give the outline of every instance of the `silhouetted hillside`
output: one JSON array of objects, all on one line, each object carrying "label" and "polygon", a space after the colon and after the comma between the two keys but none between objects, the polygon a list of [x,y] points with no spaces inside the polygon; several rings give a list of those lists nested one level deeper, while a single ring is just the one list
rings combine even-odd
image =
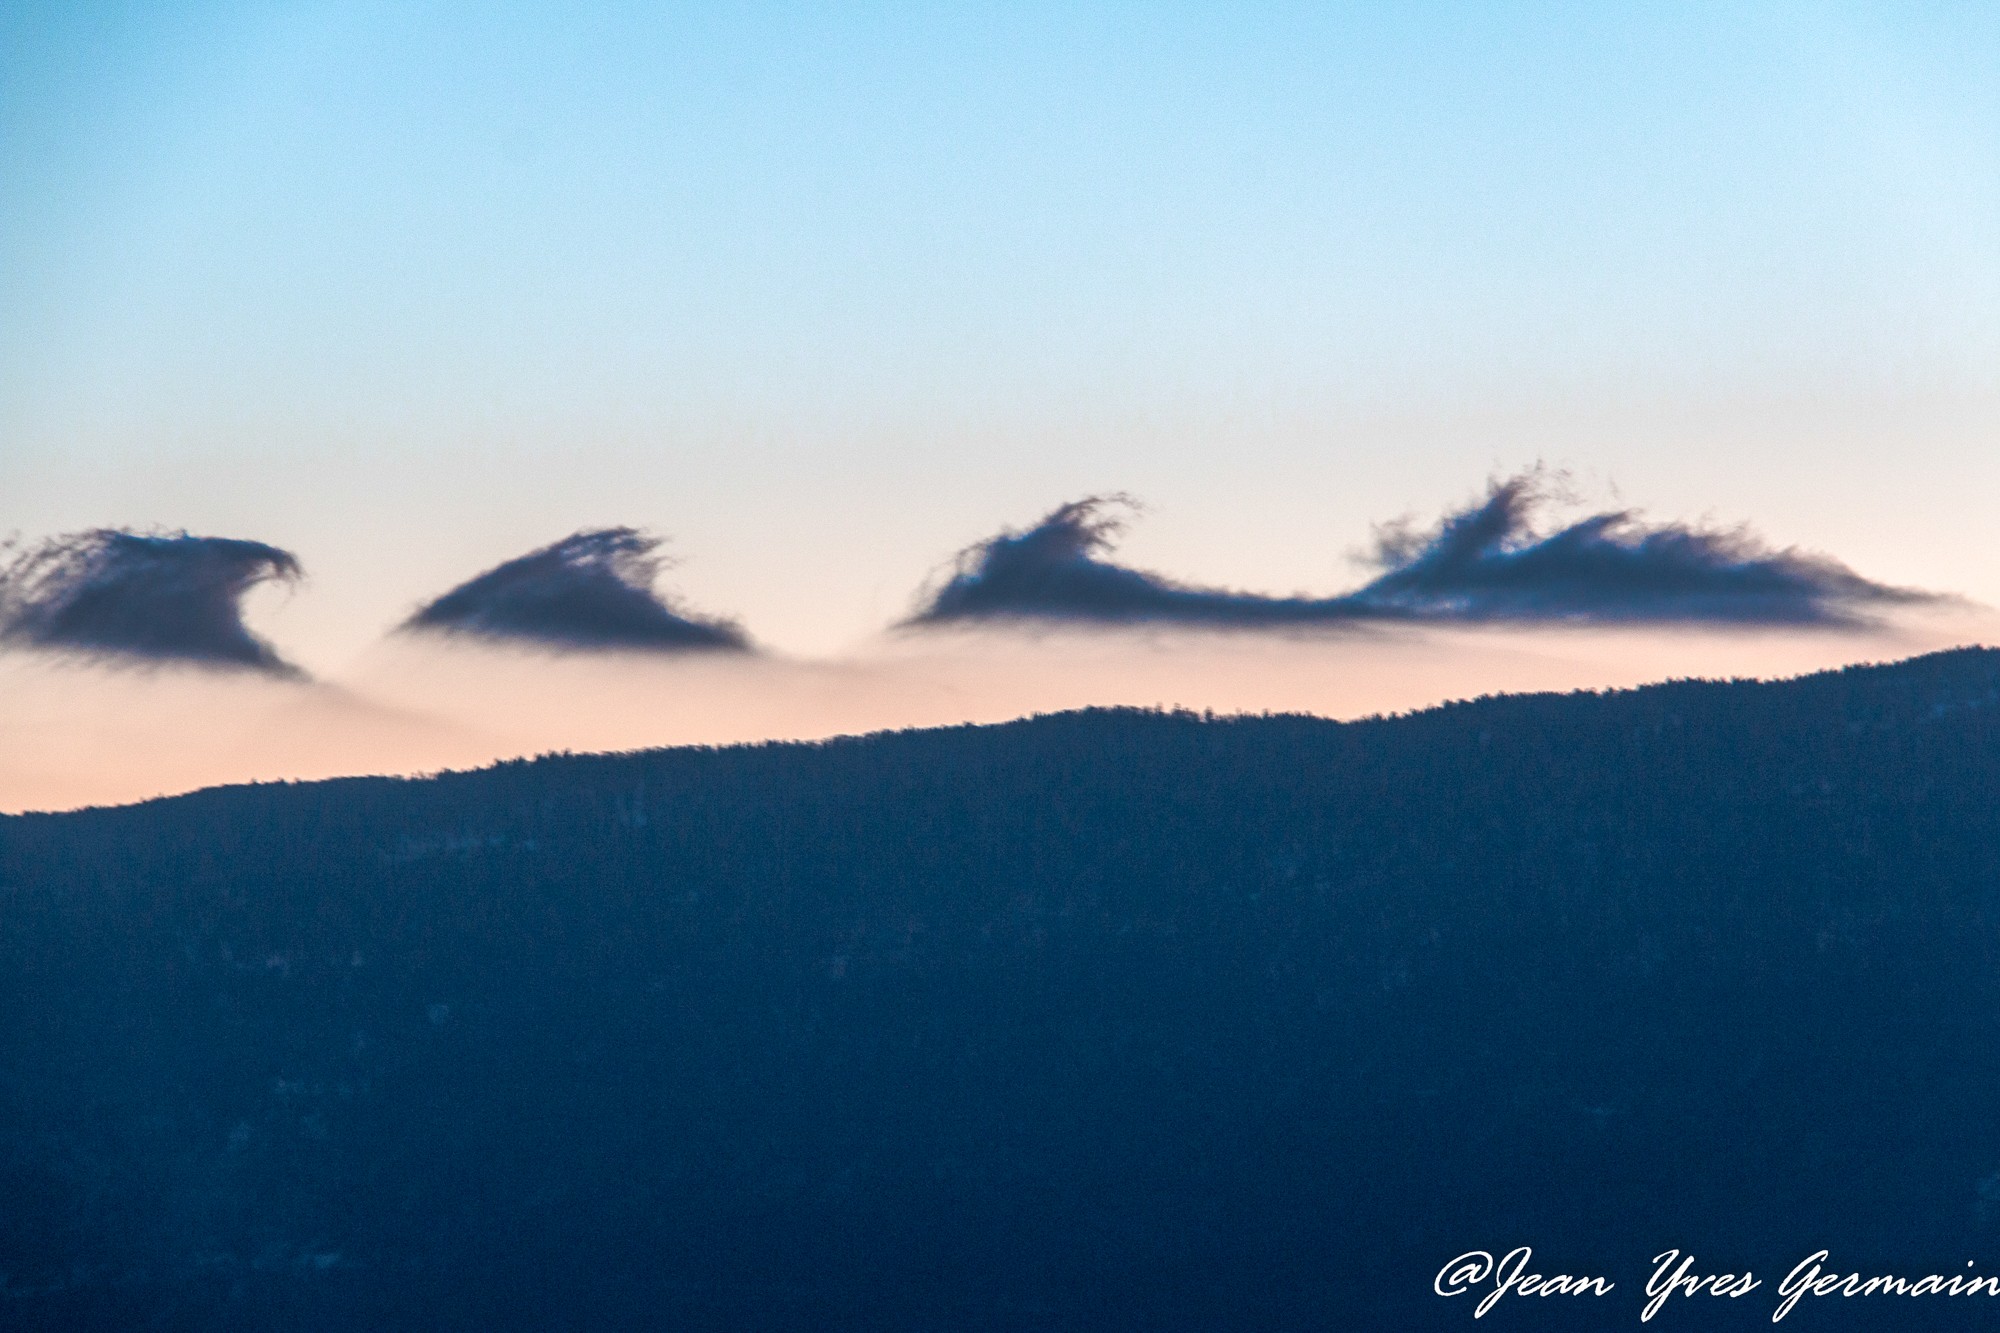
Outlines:
[{"label": "silhouetted hillside", "polygon": [[[1683,682],[1616,694],[1493,698],[1377,722],[1100,711],[831,742],[549,758],[460,775],[226,788],[129,808],[0,819],[0,1325],[84,1329],[1326,1329],[1470,1326],[1472,1302],[1432,1294],[1438,1267],[1462,1251],[1534,1245],[1538,1270],[1611,1276],[1613,1297],[1503,1300],[1484,1328],[1635,1327],[1653,1254],[1692,1249],[1705,1273],[1754,1269],[1766,1287],[1744,1300],[1682,1300],[1653,1326],[1765,1327],[1786,1269],[1821,1246],[1850,1271],[2000,1272],[2000,651],[1966,650],[1776,684]],[[1990,1326],[2000,1300],[1805,1304],[1785,1327]]]}]

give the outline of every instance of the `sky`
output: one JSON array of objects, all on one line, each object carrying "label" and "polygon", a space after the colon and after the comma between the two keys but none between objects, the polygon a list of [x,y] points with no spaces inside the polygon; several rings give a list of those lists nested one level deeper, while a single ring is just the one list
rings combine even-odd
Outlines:
[{"label": "sky", "polygon": [[[1656,521],[1750,526],[1771,546],[1825,553],[1878,582],[2000,603],[1988,512],[2000,472],[2000,10],[1979,4],[682,6],[655,3],[0,3],[0,532],[26,543],[101,526],[267,542],[297,557],[303,581],[249,593],[249,624],[315,679],[366,677],[390,629],[465,579],[579,530],[630,525],[665,537],[662,587],[790,659],[839,662],[872,653],[967,546],[1088,495],[1125,492],[1144,503],[1118,558],[1196,585],[1327,597],[1365,580],[1352,559],[1393,519],[1433,520],[1535,463],[1563,471],[1579,511],[1637,508]],[[1792,661],[1759,638],[1743,670]]]}]

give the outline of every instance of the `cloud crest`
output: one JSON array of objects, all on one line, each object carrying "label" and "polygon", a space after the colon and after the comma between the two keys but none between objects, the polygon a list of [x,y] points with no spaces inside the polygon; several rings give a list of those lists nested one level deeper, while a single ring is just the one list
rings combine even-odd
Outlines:
[{"label": "cloud crest", "polygon": [[1716,530],[1681,524],[1646,524],[1631,510],[1600,512],[1546,534],[1537,530],[1535,514],[1550,498],[1539,474],[1530,472],[1491,485],[1485,500],[1449,515],[1425,532],[1393,527],[1379,536],[1373,562],[1384,571],[1350,599],[1385,612],[1459,620],[1636,622],[1716,622],[1749,624],[1851,626],[1865,623],[1876,609],[1946,600],[1934,594],[1876,584],[1829,557],[1790,549],[1774,550],[1746,529]]},{"label": "cloud crest", "polygon": [[1276,625],[1357,619],[1363,613],[1339,599],[1279,598],[1189,585],[1104,559],[1137,503],[1123,493],[1088,497],[1059,506],[1026,532],[1008,531],[961,552],[954,572],[907,623],[919,625],[984,620],[1027,619],[1111,623],[1155,622],[1222,625]]},{"label": "cloud crest", "polygon": [[404,631],[462,634],[562,650],[749,651],[749,641],[735,622],[690,614],[675,607],[653,587],[666,561],[657,553],[661,541],[628,526],[581,531],[486,571],[419,608],[399,628]]},{"label": "cloud crest", "polygon": [[1723,530],[1644,522],[1633,510],[1607,511],[1545,533],[1534,519],[1551,497],[1541,472],[1533,471],[1491,484],[1485,497],[1422,531],[1395,525],[1380,532],[1370,562],[1382,572],[1358,590],[1324,598],[1284,597],[1191,585],[1105,559],[1134,504],[1123,495],[1092,496],[1062,505],[1025,532],[1006,531],[961,553],[951,576],[926,599],[907,625],[1024,619],[1079,623],[1166,623],[1244,628],[1374,621],[1556,623],[1672,623],[1860,627],[1889,606],[1944,602],[1942,596],[1874,583],[1827,556],[1771,548],[1745,529]]},{"label": "cloud crest", "polygon": [[0,642],[126,662],[247,668],[287,677],[301,674],[243,624],[241,602],[250,589],[267,582],[297,583],[303,572],[292,553],[260,542],[176,533],[142,533],[120,529],[98,529],[54,537],[14,557],[0,573]]}]

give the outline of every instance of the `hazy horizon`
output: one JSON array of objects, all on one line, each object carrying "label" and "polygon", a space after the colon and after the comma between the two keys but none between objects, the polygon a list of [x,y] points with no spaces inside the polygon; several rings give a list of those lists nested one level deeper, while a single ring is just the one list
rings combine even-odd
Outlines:
[{"label": "hazy horizon", "polygon": [[845,656],[816,657],[556,653],[460,641],[383,641],[337,678],[278,680],[251,671],[175,666],[118,667],[17,652],[0,658],[0,813],[122,803],[228,783],[455,770],[558,750],[590,751],[818,738],[891,729],[994,722],[1089,706],[1175,707],[1222,713],[1294,712],[1341,718],[1405,712],[1485,694],[1625,688],[1681,677],[1780,677],[2000,640],[2000,618],[1963,610],[1876,631],[1675,628],[1387,627],[1283,634],[1059,627],[1031,633],[981,628],[884,637]]}]

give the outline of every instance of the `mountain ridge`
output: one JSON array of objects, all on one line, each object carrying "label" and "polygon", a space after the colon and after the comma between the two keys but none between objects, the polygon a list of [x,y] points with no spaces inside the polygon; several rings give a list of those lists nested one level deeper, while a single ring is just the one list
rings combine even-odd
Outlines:
[{"label": "mountain ridge", "polygon": [[[1469,1317],[1429,1285],[1452,1255],[1528,1244],[1563,1272],[1605,1273],[1630,1295],[1666,1247],[1772,1279],[1822,1245],[1851,1263],[1956,1273],[1970,1259],[2000,1269],[2000,806],[2000,651],[1973,649],[1775,682],[1671,682],[1624,692],[1491,697],[1376,721],[1091,710],[1008,723],[800,743],[543,758],[446,776],[219,788],[133,806],[0,819],[0,1055],[0,1320],[67,1328],[466,1327],[1430,1328]],[[1534,1304],[1536,1326],[1588,1328],[1632,1314],[1603,1301]],[[1704,1324],[1764,1324],[1766,1304],[1704,1306]],[[1898,1327],[1899,1309],[1853,1305],[1843,1325]]]}]

